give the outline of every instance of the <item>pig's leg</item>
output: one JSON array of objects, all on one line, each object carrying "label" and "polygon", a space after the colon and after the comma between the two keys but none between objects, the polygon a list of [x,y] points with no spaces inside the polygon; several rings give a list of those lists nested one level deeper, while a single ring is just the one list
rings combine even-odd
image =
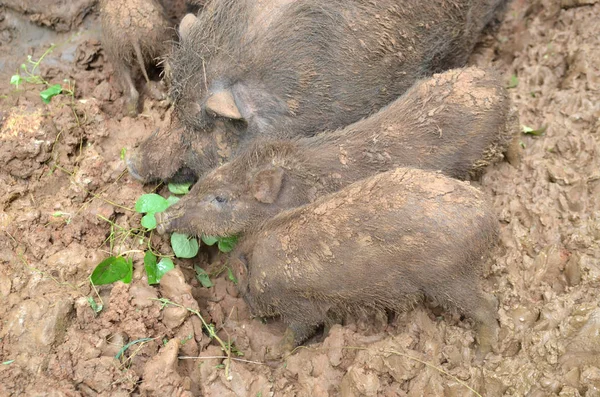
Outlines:
[{"label": "pig's leg", "polygon": [[279,358],[284,355],[290,353],[295,348],[303,343],[315,334],[317,329],[325,320],[320,312],[311,301],[306,300],[304,301],[293,301],[289,308],[290,312],[281,311],[285,322],[289,325],[283,337],[279,343],[270,353],[271,358]]},{"label": "pig's leg", "polygon": [[131,76],[131,70],[121,62],[115,66],[116,72],[120,80],[122,87],[127,98],[127,114],[133,117],[137,115],[138,102],[139,98],[139,94],[135,87],[135,85]]},{"label": "pig's leg", "polygon": [[470,278],[466,279],[458,279],[453,282],[444,284],[444,289],[432,296],[443,303],[451,304],[476,321],[478,330],[478,340],[479,344],[477,352],[477,357],[480,361],[492,348],[496,344],[498,336],[498,325],[496,315],[497,310],[495,298],[482,292],[479,285],[478,280]]},{"label": "pig's leg", "polygon": [[478,359],[482,360],[487,353],[491,351],[493,346],[497,345],[498,339],[498,324],[496,315],[497,311],[497,299],[492,295],[481,292],[478,295],[478,305],[473,308],[472,315],[474,319],[478,322],[478,328],[479,346],[477,352]]}]

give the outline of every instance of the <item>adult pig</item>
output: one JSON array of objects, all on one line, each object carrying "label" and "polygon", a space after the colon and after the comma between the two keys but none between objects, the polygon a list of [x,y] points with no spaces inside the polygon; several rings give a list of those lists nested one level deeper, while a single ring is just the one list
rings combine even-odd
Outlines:
[{"label": "adult pig", "polygon": [[189,194],[163,213],[156,214],[159,232],[177,231],[190,233],[226,236],[240,233],[284,210],[308,203],[325,194],[336,191],[360,179],[401,166],[408,166],[441,171],[451,177],[465,179],[489,163],[499,158],[518,129],[518,124],[505,89],[492,73],[475,68],[450,70],[419,82],[401,97],[377,113],[343,129],[306,138],[260,143],[208,174],[195,185]]},{"label": "adult pig", "polygon": [[364,308],[402,310],[425,297],[448,307],[456,308],[477,322],[481,354],[489,351],[497,336],[496,309],[493,298],[482,292],[479,282],[482,264],[497,240],[498,226],[494,213],[484,200],[483,193],[468,184],[434,172],[415,169],[399,168],[354,183],[340,191],[320,198],[313,203],[284,212],[267,222],[242,242],[233,254],[231,261],[240,292],[256,315],[264,317],[280,315],[288,325],[288,349],[303,342],[313,334],[317,326],[327,321],[330,314],[338,315]]},{"label": "adult pig", "polygon": [[[181,136],[181,156],[171,161],[191,169],[197,177],[226,160],[257,137],[282,138],[313,135],[319,132],[341,128],[372,114],[399,97],[418,79],[433,73],[464,65],[481,31],[505,0],[463,0],[451,1],[382,0],[371,2],[355,0],[270,0],[258,2],[253,0],[215,0],[207,4],[199,16],[187,15],[180,25],[180,42],[168,61],[170,92],[178,117],[187,132]],[[131,174],[143,180],[164,177],[163,163],[145,159],[153,154],[139,150],[129,161]],[[160,152],[161,140],[158,134],[146,146]]]}]

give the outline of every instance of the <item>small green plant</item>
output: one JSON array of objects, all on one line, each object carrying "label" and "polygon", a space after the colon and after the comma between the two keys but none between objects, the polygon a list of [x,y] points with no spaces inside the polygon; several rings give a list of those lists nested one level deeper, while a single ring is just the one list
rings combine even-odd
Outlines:
[{"label": "small green plant", "polygon": [[66,87],[61,84],[51,84],[39,75],[39,67],[45,57],[52,52],[56,45],[52,44],[37,60],[34,60],[31,55],[28,55],[26,63],[21,64],[20,69],[16,74],[11,76],[10,84],[13,85],[19,90],[19,86],[25,84],[41,85],[46,86],[44,90],[40,91],[40,96],[43,102],[47,104],[50,103],[51,99],[56,96],[61,94],[65,94],[73,98],[75,90],[75,84],[68,79],[62,80]]},{"label": "small green plant", "polygon": [[120,359],[127,350],[132,346],[139,343],[143,343],[154,340],[152,339],[154,338],[144,338],[140,339],[134,340],[125,345],[119,350],[115,356],[116,360]]},{"label": "small green plant", "polygon": [[158,262],[156,256],[150,251],[146,251],[144,258],[144,264],[147,276],[148,276],[148,284],[152,285],[159,283],[161,279],[166,273],[174,268],[174,264],[172,260],[167,257],[162,257]]},{"label": "small green plant", "polygon": [[170,241],[174,253],[176,257],[181,258],[192,258],[196,256],[199,250],[199,245],[197,239],[186,234],[176,233],[172,233]]},{"label": "small green plant", "polygon": [[209,275],[205,270],[200,267],[196,265],[197,266],[194,266],[195,271],[197,280],[201,283],[203,287],[207,288],[211,288],[213,285],[212,281],[210,279]]},{"label": "small green plant", "polygon": [[233,354],[234,354],[239,357],[243,357],[244,355],[244,353],[242,351],[238,350],[234,343],[230,342],[228,342],[225,344],[228,350]]},{"label": "small green plant", "polygon": [[228,279],[236,285],[238,284],[238,280],[237,279],[233,273],[233,271],[229,267],[227,268],[228,274]]},{"label": "small green plant", "polygon": [[182,346],[186,344],[189,341],[193,339],[193,334],[190,334],[181,339],[180,343]]},{"label": "small green plant", "polygon": [[232,352],[238,356],[244,356],[243,352],[238,350],[231,341],[225,342],[217,335],[217,332],[214,324],[206,322],[200,312],[194,309],[180,305],[165,298],[151,298],[152,300],[156,300],[162,304],[161,309],[168,306],[173,306],[183,308],[195,315],[199,318],[209,337],[217,342],[226,356],[225,364],[220,364],[216,367],[225,369],[225,375],[226,379],[231,380],[230,369],[232,358]]},{"label": "small green plant", "polygon": [[[171,258],[164,256],[159,259],[150,247],[150,238],[146,237],[146,233],[155,229],[157,225],[155,214],[164,211],[180,199],[176,195],[165,198],[155,193],[149,193],[139,197],[135,204],[134,210],[143,215],[141,222],[142,229],[126,229],[105,218],[100,216],[111,225],[111,231],[106,241],[110,241],[110,248],[112,253],[116,232],[123,234],[123,240],[130,236],[138,236],[141,244],[147,239],[149,248],[145,251],[134,250],[125,252],[144,252],[144,266],[150,285],[157,284],[166,273],[174,268],[174,264]],[[102,285],[122,281],[129,284],[132,278],[133,268],[132,260],[123,258],[123,253],[103,260],[94,270],[90,278],[93,285]],[[192,258],[196,256],[199,250],[199,242],[195,237],[180,233],[172,233],[170,240],[175,257],[180,258]],[[237,241],[237,237],[217,237],[203,236],[202,239],[207,246],[217,244],[219,249],[223,252],[231,252]],[[196,265],[195,269],[198,279],[205,288],[211,288],[213,284],[208,273]],[[185,184],[169,184],[168,188],[174,194],[188,194],[191,184]],[[94,299],[89,296],[88,301],[92,309],[97,313],[102,309],[102,304],[98,305]],[[228,276],[231,281],[237,284],[235,277],[228,267]],[[121,150],[121,157],[124,158],[124,150]]]},{"label": "small green plant", "polygon": [[524,125],[523,124],[522,129],[523,134],[536,136],[540,136],[544,134],[547,129],[547,126],[543,126],[539,128],[535,129]]},{"label": "small green plant", "polygon": [[97,314],[102,311],[103,307],[103,304],[98,304],[93,297],[88,296],[87,299],[87,301],[90,306],[94,312],[95,313]]},{"label": "small green plant", "polygon": [[201,239],[206,245],[211,246],[216,243],[220,251],[226,253],[231,252],[235,246],[237,242],[238,238],[237,236],[221,237],[213,236],[209,236],[203,235]]},{"label": "small green plant", "polygon": [[131,282],[133,271],[133,264],[131,260],[118,256],[112,256],[102,261],[95,269],[90,277],[90,279],[94,285],[101,285],[110,284],[118,281],[122,281],[127,284]]},{"label": "small green plant", "polygon": [[189,190],[192,184],[190,183],[183,183],[179,184],[173,183],[169,183],[168,186],[169,191],[174,194],[183,195],[189,193]]},{"label": "small green plant", "polygon": [[518,79],[516,75],[512,75],[510,78],[510,79],[506,88],[508,89],[512,89],[517,87],[519,83]]},{"label": "small green plant", "polygon": [[156,221],[154,216],[156,212],[161,212],[167,209],[170,205],[166,198],[154,193],[141,195],[135,205],[135,211],[139,213],[145,214],[141,220],[141,225],[147,229],[152,230],[156,228]]}]

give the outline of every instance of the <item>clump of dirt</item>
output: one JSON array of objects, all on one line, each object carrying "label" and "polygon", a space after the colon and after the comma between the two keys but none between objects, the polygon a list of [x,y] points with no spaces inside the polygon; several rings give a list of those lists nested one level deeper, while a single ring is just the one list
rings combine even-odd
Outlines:
[{"label": "clump of dirt", "polygon": [[30,21],[43,26],[49,27],[59,32],[67,32],[81,24],[84,18],[94,10],[96,0],[3,0],[2,5],[24,14],[28,16]]},{"label": "clump of dirt", "polygon": [[[253,317],[226,272],[227,256],[207,248],[194,260],[176,260],[176,269],[166,274],[159,286],[148,286],[142,258],[149,242],[137,233],[141,216],[132,210],[137,197],[156,188],[141,185],[128,176],[121,154],[157,128],[165,128],[169,122],[168,103],[147,98],[139,118],[120,117],[124,103],[123,94],[114,88],[112,66],[105,61],[96,18],[92,13],[82,21],[67,12],[53,26],[72,30],[69,34],[50,32],[12,11],[0,19],[2,49],[0,80],[0,225],[0,395],[111,396],[141,395],[208,396],[326,395],[367,396],[473,395],[469,387],[486,396],[600,396],[600,244],[600,120],[600,4],[593,1],[514,0],[499,27],[485,37],[471,61],[481,67],[494,67],[503,74],[523,124],[535,132],[547,127],[541,135],[521,135],[522,161],[517,167],[506,162],[489,167],[478,184],[489,194],[501,224],[501,246],[489,265],[486,289],[499,298],[500,342],[481,365],[475,359],[473,323],[456,314],[425,306],[387,318],[368,314],[346,320],[281,361],[268,361],[269,351],[283,335],[284,327],[276,318],[265,323]],[[30,55],[37,60],[53,41],[57,46],[40,65],[39,73],[48,83],[76,82],[74,94],[56,96],[45,106],[38,95],[43,86],[24,84],[16,91],[9,78]],[[128,251],[134,262],[132,284],[118,283],[93,289],[87,279],[96,265],[107,256]],[[209,337],[199,317],[190,311],[197,311],[215,330],[220,339],[235,346],[232,362],[227,361],[219,344]],[[205,288],[195,279],[195,265],[212,274],[213,287]],[[158,253],[171,254],[167,241],[152,235],[149,243]],[[58,8],[47,7],[39,11],[49,22]],[[88,297],[104,307],[98,314],[91,309]],[[162,304],[161,297],[178,305]]]}]

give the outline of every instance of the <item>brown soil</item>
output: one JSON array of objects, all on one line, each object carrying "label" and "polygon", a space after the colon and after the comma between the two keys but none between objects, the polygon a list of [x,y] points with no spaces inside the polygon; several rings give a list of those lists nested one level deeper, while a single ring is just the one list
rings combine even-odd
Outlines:
[{"label": "brown soil", "polygon": [[[510,90],[523,124],[535,128],[549,126],[543,136],[521,136],[522,160],[517,168],[505,162],[487,169],[480,186],[491,196],[502,226],[501,245],[489,267],[485,288],[498,296],[501,331],[499,344],[481,365],[476,359],[472,321],[424,305],[389,319],[370,316],[346,320],[282,361],[267,361],[267,350],[281,339],[284,328],[278,319],[265,323],[253,318],[225,272],[213,278],[215,286],[206,290],[194,279],[194,264],[217,274],[228,258],[207,248],[195,260],[176,260],[177,269],[165,275],[159,287],[147,286],[142,259],[146,245],[137,237],[119,230],[139,227],[140,215],[130,210],[138,196],[155,188],[140,185],[127,174],[119,153],[167,122],[168,104],[146,98],[138,118],[121,117],[124,101],[100,46],[97,15],[87,13],[88,1],[73,2],[69,11],[57,16],[58,7],[18,8],[22,2],[8,1],[0,13],[0,355],[0,396],[124,396],[128,395],[195,396],[469,396],[466,384],[485,396],[600,396],[600,145],[600,3],[596,0],[514,0],[502,24],[485,37],[471,62],[483,67],[494,65],[509,80],[515,74],[519,84]],[[26,85],[17,90],[7,82],[29,55],[37,60],[52,42],[58,45],[42,63],[40,72],[48,82],[76,81],[75,98],[61,95],[45,106],[39,97],[40,86]],[[106,256],[131,250],[135,268],[133,283],[100,287],[96,296],[87,279],[93,269]],[[228,380],[221,358],[181,358],[222,356],[221,348],[204,333],[199,319],[180,307],[164,307],[155,298],[163,297],[200,312],[206,320],[215,324],[223,341],[232,340],[246,361],[232,361]],[[152,235],[152,248],[165,254],[170,253],[167,240]],[[105,308],[95,316],[86,298],[102,299]],[[143,338],[152,340],[132,345],[120,359],[114,358],[124,344]],[[30,23],[32,19],[55,30]],[[142,94],[145,81],[138,79]]]}]

